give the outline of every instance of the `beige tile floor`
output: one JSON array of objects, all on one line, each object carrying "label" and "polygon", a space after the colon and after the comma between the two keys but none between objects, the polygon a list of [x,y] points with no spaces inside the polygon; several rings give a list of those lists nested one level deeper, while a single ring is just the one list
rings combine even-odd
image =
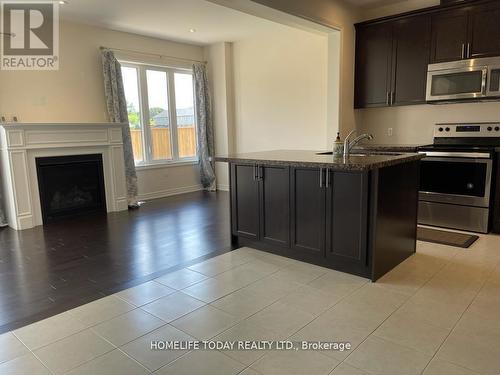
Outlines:
[{"label": "beige tile floor", "polygon": [[[143,374],[228,374],[267,375],[292,374],[373,375],[410,374],[445,375],[500,374],[500,236],[485,235],[468,250],[419,242],[417,253],[377,282],[276,256],[248,248],[242,248],[42,321],[0,336],[0,375],[72,374],[112,375]],[[239,340],[348,341],[354,347],[349,351],[150,351],[151,340],[193,340],[197,339]]]}]

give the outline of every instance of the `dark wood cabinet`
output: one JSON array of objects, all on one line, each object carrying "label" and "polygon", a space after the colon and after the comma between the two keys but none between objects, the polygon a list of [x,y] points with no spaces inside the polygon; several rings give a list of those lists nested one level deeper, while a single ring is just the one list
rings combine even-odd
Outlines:
[{"label": "dark wood cabinet", "polygon": [[326,190],[324,186],[325,170],[318,168],[292,168],[291,175],[291,250],[303,255],[315,255],[323,257],[325,246],[325,230],[326,206],[325,202],[326,198]]},{"label": "dark wood cabinet", "polygon": [[357,171],[348,171],[314,167],[267,165],[262,161],[263,165],[234,162],[230,163],[231,215],[233,242],[234,246],[248,246],[376,280],[415,251],[417,217],[419,160],[380,169]]},{"label": "dark wood cabinet", "polygon": [[359,26],[357,28],[356,56],[355,103],[355,108],[376,107],[398,105],[420,104],[425,102],[425,91],[427,68],[429,61],[431,24],[429,15],[423,15],[417,17],[405,18],[398,20]]},{"label": "dark wood cabinet", "polygon": [[392,53],[392,23],[380,23],[357,28],[356,47],[355,78],[355,108],[376,107],[385,106],[389,104],[389,94],[391,89]]},{"label": "dark wood cabinet", "polygon": [[493,176],[493,206],[492,213],[493,211],[492,218],[492,229],[491,227],[493,233],[500,234],[500,152],[496,152],[495,163],[496,167]]},{"label": "dark wood cabinet", "polygon": [[426,98],[426,84],[427,70],[430,56],[431,22],[430,16],[424,15],[415,17],[401,19],[393,23],[394,30],[393,35],[393,70],[391,90],[392,94],[391,105],[407,105],[424,103]]},{"label": "dark wood cabinet", "polygon": [[232,231],[234,236],[241,236],[253,239],[259,239],[259,182],[257,178],[257,167],[249,164],[231,164],[231,179],[233,183],[233,189],[231,190],[232,198]]},{"label": "dark wood cabinet", "polygon": [[470,44],[469,51],[469,58],[480,58],[485,57],[500,56],[500,1],[472,7],[469,13],[469,22],[468,39]]},{"label": "dark wood cabinet", "polygon": [[479,1],[459,3],[450,6],[429,8],[376,20],[364,22],[356,25],[355,95],[354,102],[355,108],[381,107],[400,105],[422,104],[426,102],[427,67],[429,63],[437,63],[484,57],[500,56],[500,1],[477,0]]},{"label": "dark wood cabinet", "polygon": [[261,213],[260,230],[261,240],[271,244],[288,247],[290,240],[290,222],[289,207],[290,203],[289,194],[289,168],[277,166],[259,166],[259,170],[261,206]]},{"label": "dark wood cabinet", "polygon": [[435,63],[460,60],[461,59],[478,58],[496,56],[500,56],[500,2],[495,1],[474,5],[467,5],[457,9],[440,12],[432,16],[432,38],[431,61]]},{"label": "dark wood cabinet", "polygon": [[342,268],[349,269],[357,269],[359,273],[364,271],[368,265],[367,242],[368,214],[369,173],[362,173],[337,172],[329,174],[333,177],[330,182],[330,190],[327,196],[327,217],[326,226],[327,230],[326,243],[326,257]]},{"label": "dark wood cabinet", "polygon": [[247,164],[231,164],[232,196],[232,215],[234,219],[232,223],[232,229],[233,235],[261,241],[276,245],[289,246],[289,168],[280,166],[262,166]]},{"label": "dark wood cabinet", "polygon": [[466,58],[467,46],[467,36],[468,14],[467,9],[456,9],[439,13],[432,16],[432,35],[431,58],[431,62],[435,63],[459,60]]}]

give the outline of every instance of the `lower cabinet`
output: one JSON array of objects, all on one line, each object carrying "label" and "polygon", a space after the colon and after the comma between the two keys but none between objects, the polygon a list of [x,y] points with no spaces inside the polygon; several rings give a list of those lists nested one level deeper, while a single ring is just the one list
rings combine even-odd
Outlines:
[{"label": "lower cabinet", "polygon": [[259,237],[259,219],[260,215],[259,208],[259,183],[257,177],[257,166],[246,164],[231,164],[231,187],[232,227],[233,235],[257,240]]},{"label": "lower cabinet", "polygon": [[275,245],[288,247],[290,240],[289,231],[290,227],[289,202],[289,168],[280,166],[262,166],[246,164],[231,164],[231,185],[232,229],[233,235],[260,241]]},{"label": "lower cabinet", "polygon": [[327,194],[326,245],[326,257],[340,269],[357,270],[361,273],[368,265],[368,213],[369,173],[335,172]]},{"label": "lower cabinet", "polygon": [[338,269],[365,275],[368,268],[368,216],[369,172],[341,172],[320,168],[307,168],[275,166],[258,166],[232,163],[231,168],[232,222],[233,235],[241,239],[249,239],[253,243],[262,243],[268,251],[276,248],[278,253],[331,266]]},{"label": "lower cabinet", "polygon": [[300,255],[315,255],[323,258],[325,249],[326,190],[324,181],[325,175],[325,169],[303,168],[292,168],[291,173],[290,185],[291,189],[291,250]]},{"label": "lower cabinet", "polygon": [[290,225],[289,202],[289,167],[259,166],[260,186],[260,239],[265,242],[280,246],[288,247],[290,242]]}]

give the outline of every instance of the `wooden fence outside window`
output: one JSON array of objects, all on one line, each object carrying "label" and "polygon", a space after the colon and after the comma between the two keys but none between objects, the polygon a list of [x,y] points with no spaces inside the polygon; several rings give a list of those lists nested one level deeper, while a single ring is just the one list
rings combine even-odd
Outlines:
[{"label": "wooden fence outside window", "polygon": [[[172,152],[170,138],[170,129],[165,127],[151,127],[151,156],[153,160],[157,160],[172,159]],[[196,154],[196,135],[194,126],[177,128],[179,158],[194,157]],[[134,155],[134,159],[137,161],[142,161],[142,133],[140,129],[131,129],[131,136]]]}]

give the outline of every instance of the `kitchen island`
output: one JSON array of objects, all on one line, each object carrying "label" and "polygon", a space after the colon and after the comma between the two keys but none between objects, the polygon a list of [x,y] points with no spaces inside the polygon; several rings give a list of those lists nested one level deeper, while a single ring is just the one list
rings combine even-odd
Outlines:
[{"label": "kitchen island", "polygon": [[235,246],[247,246],[376,280],[414,253],[416,248],[419,166],[422,155],[411,153],[370,153],[352,154],[348,157],[335,157],[327,152],[281,150],[219,156],[216,161],[230,164],[231,227],[232,241]]}]

